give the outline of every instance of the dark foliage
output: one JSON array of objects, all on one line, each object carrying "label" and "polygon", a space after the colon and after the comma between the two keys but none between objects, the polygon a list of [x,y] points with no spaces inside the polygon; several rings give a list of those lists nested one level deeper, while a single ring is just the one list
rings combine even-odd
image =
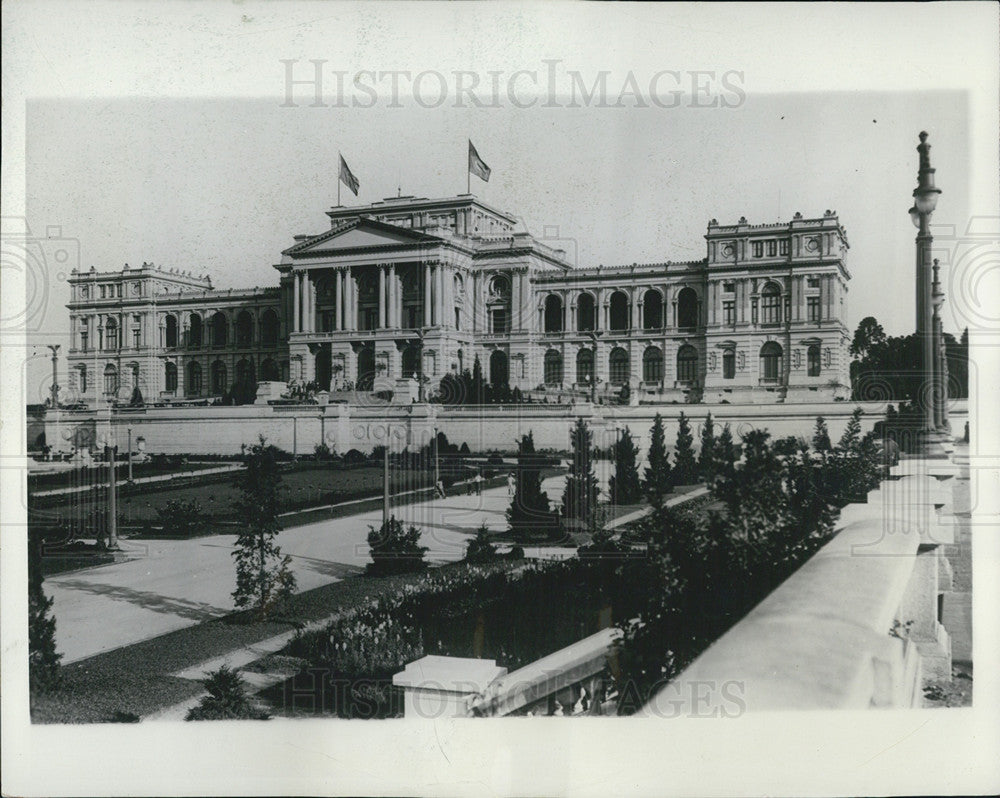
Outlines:
[{"label": "dark foliage", "polygon": [[566,484],[562,500],[561,513],[564,523],[569,527],[589,531],[594,529],[599,490],[592,463],[592,435],[583,419],[579,418],[571,431],[571,444],[572,452],[569,471],[566,478]]},{"label": "dark foliage", "polygon": [[613,461],[615,465],[615,473],[609,480],[609,491],[612,504],[621,505],[630,505],[639,503],[642,498],[642,488],[637,467],[638,450],[627,426],[615,442],[613,449]]},{"label": "dark foliage", "polygon": [[48,691],[58,688],[61,683],[60,662],[62,655],[56,652],[55,636],[56,620],[51,614],[53,599],[46,596],[42,587],[41,551],[43,543],[38,535],[29,535],[28,590],[29,674],[29,684],[32,691]]},{"label": "dark foliage", "polygon": [[699,472],[692,445],[693,437],[687,417],[681,412],[678,419],[678,430],[675,447],[674,462],[672,473],[672,480],[674,485],[685,485],[694,484],[699,481]]},{"label": "dark foliage", "polygon": [[483,523],[477,530],[475,536],[468,541],[464,560],[469,563],[480,564],[491,562],[499,558],[496,546],[493,545],[490,540],[491,535],[488,527]]},{"label": "dark foliage", "polygon": [[377,529],[371,525],[368,540],[372,561],[368,566],[368,573],[378,576],[413,572],[425,569],[427,565],[423,557],[428,548],[420,545],[420,530],[413,525],[406,529],[401,519],[392,516]]},{"label": "dark foliage", "polygon": [[551,539],[558,537],[560,533],[558,514],[552,510],[547,493],[542,490],[542,470],[548,459],[536,453],[533,440],[533,436],[530,432],[518,441],[517,470],[515,476],[515,491],[511,504],[506,513],[509,530],[518,539],[524,541]]},{"label": "dark foliage", "polygon": [[651,442],[643,487],[648,501],[655,507],[661,506],[665,496],[672,490],[671,468],[669,462],[669,456],[666,450],[665,435],[662,416],[657,412],[651,430]]},{"label": "dark foliage", "polygon": [[195,707],[189,710],[185,720],[192,721],[198,720],[269,719],[268,713],[256,709],[250,701],[238,671],[224,665],[217,670],[212,672],[202,681],[209,694]]}]

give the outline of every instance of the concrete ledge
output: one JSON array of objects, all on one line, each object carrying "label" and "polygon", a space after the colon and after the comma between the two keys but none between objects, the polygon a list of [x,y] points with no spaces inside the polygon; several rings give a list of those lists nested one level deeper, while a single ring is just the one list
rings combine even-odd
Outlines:
[{"label": "concrete ledge", "polygon": [[889,634],[915,566],[920,540],[919,531],[905,524],[862,519],[845,525],[831,541],[646,705],[639,715],[675,717],[679,714],[702,715],[726,711],[725,700],[739,689],[747,711],[837,708],[867,709],[871,707],[896,705],[914,691],[899,681],[908,672],[912,678],[914,667],[908,660],[905,640]]}]

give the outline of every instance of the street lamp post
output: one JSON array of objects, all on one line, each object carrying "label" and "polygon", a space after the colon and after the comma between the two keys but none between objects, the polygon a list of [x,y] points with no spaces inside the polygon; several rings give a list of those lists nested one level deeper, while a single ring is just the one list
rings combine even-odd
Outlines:
[{"label": "street lamp post", "polygon": [[127,427],[128,437],[128,450],[127,454],[128,468],[128,482],[133,483],[133,472],[132,468],[133,464],[132,451],[132,427]]},{"label": "street lamp post", "polygon": [[934,183],[935,169],[930,166],[930,146],[927,142],[928,134],[923,131],[919,135],[920,143],[917,149],[919,156],[918,185],[913,192],[914,204],[909,213],[912,221],[918,230],[916,241],[916,285],[917,335],[921,345],[921,387],[920,400],[923,405],[923,430],[928,433],[937,429],[938,407],[940,402],[936,343],[933,317],[932,256],[933,237],[930,232],[929,223],[941,191]]},{"label": "street lamp post", "polygon": [[118,549],[117,522],[117,491],[116,468],[116,451],[115,442],[109,428],[108,434],[103,436],[104,451],[109,467],[108,500],[108,522],[107,526],[108,550],[114,551]]},{"label": "street lamp post", "polygon": [[54,411],[58,409],[58,402],[59,386],[57,382],[57,371],[58,353],[61,347],[60,345],[47,345],[52,353],[51,359],[52,365],[51,407]]}]

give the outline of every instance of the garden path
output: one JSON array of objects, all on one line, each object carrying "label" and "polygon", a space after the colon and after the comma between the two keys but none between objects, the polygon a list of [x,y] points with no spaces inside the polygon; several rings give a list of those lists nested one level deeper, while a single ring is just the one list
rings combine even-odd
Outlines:
[{"label": "garden path", "polygon": [[[57,648],[67,663],[150,638],[233,611],[232,592],[236,583],[232,555],[234,535],[219,535],[187,540],[123,540],[126,561],[48,577],[43,587],[54,600]],[[284,529],[277,538],[284,553],[291,555],[298,591],[306,591],[347,577],[363,569],[370,557],[366,538],[371,525],[381,524],[381,509]],[[484,521],[491,530],[506,529],[505,513],[510,501],[505,487],[484,490],[482,495],[462,495],[401,505],[393,511],[400,518],[421,528],[429,562],[438,564],[462,558],[467,540]],[[543,481],[552,502],[560,499],[565,478],[558,476]],[[536,556],[566,556],[572,552],[565,549],[536,549],[525,553]]]}]

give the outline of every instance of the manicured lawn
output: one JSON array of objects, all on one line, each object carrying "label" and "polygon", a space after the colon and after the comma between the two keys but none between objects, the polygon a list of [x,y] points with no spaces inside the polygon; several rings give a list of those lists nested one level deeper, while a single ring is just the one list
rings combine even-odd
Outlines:
[{"label": "manicured lawn", "polygon": [[[382,467],[372,465],[350,469],[335,469],[331,467],[302,467],[282,473],[282,486],[286,510],[329,504],[382,493]],[[120,495],[118,501],[120,523],[126,526],[158,521],[157,509],[174,500],[197,501],[208,518],[220,521],[231,520],[232,506],[238,494],[234,478],[214,483],[179,486],[168,489]],[[53,525],[87,517],[94,509],[106,507],[106,496],[70,499],[55,506],[40,508],[32,514],[40,524]],[[395,493],[432,486],[433,472],[392,468],[390,472],[391,490]]]}]

